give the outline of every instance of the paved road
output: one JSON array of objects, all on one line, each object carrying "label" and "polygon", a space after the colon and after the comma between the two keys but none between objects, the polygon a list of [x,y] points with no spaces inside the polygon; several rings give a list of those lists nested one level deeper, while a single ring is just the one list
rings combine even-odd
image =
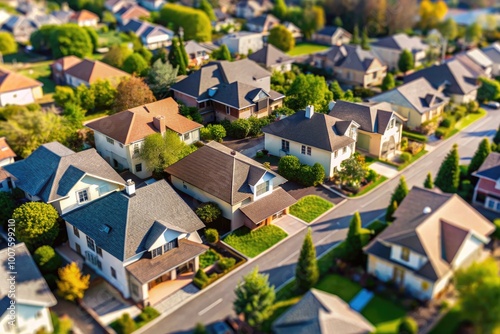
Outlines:
[{"label": "paved road", "polygon": [[[305,227],[301,232],[291,237],[274,249],[246,265],[239,268],[221,282],[201,292],[198,296],[152,326],[147,329],[147,333],[168,333],[189,331],[198,322],[206,324],[222,319],[228,315],[233,314],[232,307],[234,296],[233,290],[241,277],[251,271],[255,266],[259,266],[259,271],[269,274],[271,284],[279,286],[294,276],[294,267],[306,231]],[[342,204],[318,221],[312,225],[314,242],[316,246],[317,254],[321,254],[338,242],[345,238],[350,218],[356,210],[360,211],[364,224],[369,222],[384,214],[392,192],[400,179],[396,177],[364,197],[357,199],[351,199]],[[454,143],[458,143],[462,162],[470,160],[482,138],[493,136],[500,122],[500,111],[491,111],[486,117],[475,123],[467,129],[441,144],[434,150],[422,158],[404,171],[409,187],[416,185],[421,186],[428,172],[436,174],[443,159]]]}]

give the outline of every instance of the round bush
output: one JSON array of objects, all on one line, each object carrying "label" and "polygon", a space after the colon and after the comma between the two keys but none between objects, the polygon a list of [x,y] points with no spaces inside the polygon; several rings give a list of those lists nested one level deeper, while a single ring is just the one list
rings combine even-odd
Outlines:
[{"label": "round bush", "polygon": [[442,138],[446,136],[448,132],[448,129],[443,127],[438,127],[435,132],[435,136],[438,138]]},{"label": "round bush", "polygon": [[226,137],[227,133],[225,127],[219,124],[214,124],[216,125],[209,125],[209,131],[210,129],[212,139],[218,142],[222,142],[223,138]]},{"label": "round bush", "polygon": [[210,223],[216,220],[221,216],[222,212],[218,205],[216,203],[210,202],[209,203],[205,203],[201,205],[196,209],[196,213],[201,220],[205,223]]},{"label": "round bush", "polygon": [[59,254],[58,255],[51,246],[46,245],[38,248],[34,253],[34,259],[40,269],[42,273],[55,273],[62,264],[62,260]]},{"label": "round bush", "polygon": [[233,258],[227,257],[219,260],[217,263],[218,268],[223,272],[230,269],[231,268],[235,266],[236,260]]},{"label": "round bush", "polygon": [[205,232],[205,236],[208,242],[212,244],[214,244],[218,242],[219,240],[219,234],[217,230],[215,229],[207,229]]},{"label": "round bush", "polygon": [[366,181],[369,182],[373,182],[377,180],[378,179],[378,175],[377,172],[371,169],[369,169],[366,176]]},{"label": "round bush", "polygon": [[401,334],[417,334],[418,332],[418,325],[415,320],[411,317],[405,317],[401,322],[398,329],[398,333]]},{"label": "round bush", "polygon": [[212,136],[212,134],[209,128],[207,127],[205,127],[200,129],[200,134],[201,140],[208,141],[213,139]]},{"label": "round bush", "polygon": [[455,119],[451,117],[447,117],[441,121],[440,126],[441,127],[447,128],[451,128],[454,124],[455,123]]},{"label": "round bush", "polygon": [[402,162],[407,163],[412,160],[412,156],[411,154],[407,152],[403,152],[400,156],[400,160],[401,158]]}]

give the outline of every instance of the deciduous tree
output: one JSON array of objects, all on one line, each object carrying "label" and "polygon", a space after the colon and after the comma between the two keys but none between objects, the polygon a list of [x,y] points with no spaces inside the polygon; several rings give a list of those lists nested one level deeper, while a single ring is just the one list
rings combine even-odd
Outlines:
[{"label": "deciduous tree", "polygon": [[438,28],[443,37],[445,37],[447,40],[452,41],[456,39],[458,35],[458,28],[457,24],[454,19],[450,17],[441,23]]},{"label": "deciduous tree", "polygon": [[282,51],[287,52],[294,48],[295,44],[295,40],[292,34],[285,26],[281,25],[277,25],[271,29],[268,39],[268,43],[273,45]]},{"label": "deciduous tree", "polygon": [[329,90],[324,77],[311,74],[300,74],[295,79],[291,85],[287,93],[287,98],[286,105],[290,108],[296,110],[304,109],[308,105],[314,105],[315,111],[322,112],[328,111],[328,103],[332,100],[333,96],[332,92]]},{"label": "deciduous tree", "polygon": [[159,19],[159,23],[165,26],[169,26],[170,23],[176,31],[179,27],[182,27],[184,31],[184,36],[185,40],[189,40],[193,39],[197,41],[206,42],[211,41],[212,26],[210,20],[206,14],[201,10],[175,4],[168,3],[160,10]]},{"label": "deciduous tree", "polygon": [[206,14],[210,20],[211,21],[216,21],[217,19],[214,13],[213,7],[212,6],[208,0],[201,0],[199,5],[199,9],[206,13]]},{"label": "deciduous tree", "polygon": [[288,11],[287,6],[285,0],[276,0],[273,9],[273,13],[278,19],[283,20],[285,19]]},{"label": "deciduous tree", "polygon": [[479,168],[483,163],[491,152],[491,146],[489,142],[488,138],[484,138],[480,143],[477,150],[472,158],[468,168],[468,174],[470,175],[474,172],[478,170]]},{"label": "deciduous tree", "polygon": [[212,202],[207,202],[209,203],[205,203],[201,204],[196,210],[196,213],[199,218],[206,224],[211,223],[216,220],[221,216],[222,212],[220,208],[216,203]]},{"label": "deciduous tree", "polygon": [[401,72],[405,73],[410,70],[414,68],[414,59],[413,55],[410,51],[405,49],[400,55],[398,62],[398,67]]},{"label": "deciduous tree", "polygon": [[455,193],[457,192],[460,180],[460,175],[458,147],[455,143],[452,148],[443,161],[438,172],[437,176],[435,180],[435,185],[439,188],[444,192],[451,193]]},{"label": "deciduous tree", "polygon": [[311,229],[309,228],[304,240],[302,246],[297,265],[295,274],[297,287],[300,292],[306,292],[316,284],[319,278],[319,270],[316,258],[316,253],[312,238]]},{"label": "deciduous tree", "polygon": [[91,55],[93,50],[93,47],[91,39],[89,35],[85,29],[75,24],[68,24],[60,26],[51,33],[49,42],[53,57],[55,58],[59,58],[70,55],[74,55],[82,58]]},{"label": "deciduous tree", "polygon": [[125,61],[133,52],[131,49],[126,46],[119,45],[115,45],[110,48],[110,49],[105,55],[102,60],[105,63],[117,68],[122,68]]},{"label": "deciduous tree", "polygon": [[143,74],[148,67],[148,64],[146,60],[138,53],[133,53],[125,59],[122,69],[126,72],[140,76]]},{"label": "deciduous tree", "polygon": [[477,97],[479,101],[495,101],[500,99],[500,82],[494,79],[490,79],[482,77],[478,79],[481,83],[481,84],[478,90]]},{"label": "deciduous tree", "polygon": [[329,89],[332,93],[334,95],[332,96],[334,101],[336,101],[342,99],[344,95],[344,92],[340,86],[337,80],[333,80],[330,84]]},{"label": "deciduous tree", "polygon": [[394,77],[392,73],[388,72],[384,78],[382,83],[381,87],[383,91],[387,91],[392,89],[395,88],[395,81]]},{"label": "deciduous tree", "polygon": [[131,77],[121,81],[117,88],[117,93],[115,101],[113,105],[113,110],[116,112],[125,110],[142,105],[156,101],[156,100],[152,92],[147,85],[142,79],[135,77]]},{"label": "deciduous tree", "polygon": [[341,163],[340,169],[337,173],[340,179],[343,184],[347,183],[353,186],[358,186],[362,179],[365,177],[367,170],[364,158],[357,153],[356,153]]},{"label": "deciduous tree", "polygon": [[28,248],[32,251],[43,245],[49,245],[53,243],[58,234],[58,227],[57,220],[59,215],[52,205],[41,202],[28,202],[13,210],[12,219],[16,220],[16,238],[20,241],[25,243]]},{"label": "deciduous tree", "polygon": [[69,301],[76,301],[83,298],[86,290],[88,289],[90,280],[90,275],[83,275],[80,270],[76,262],[73,262],[58,270],[59,278],[57,282],[57,291],[58,295],[65,299]]},{"label": "deciduous tree", "polygon": [[18,46],[12,34],[8,33],[10,32],[1,31],[0,34],[0,52],[2,55],[6,55],[16,53],[18,49]]},{"label": "deciduous tree", "polygon": [[427,30],[430,29],[435,28],[438,24],[444,18],[446,14],[448,9],[446,3],[441,0],[434,2],[429,1],[431,0],[422,0],[420,3],[419,13],[420,19],[420,27]]},{"label": "deciduous tree", "polygon": [[465,38],[467,42],[473,45],[477,44],[482,39],[483,33],[481,25],[477,22],[475,22],[467,27],[466,29]]}]

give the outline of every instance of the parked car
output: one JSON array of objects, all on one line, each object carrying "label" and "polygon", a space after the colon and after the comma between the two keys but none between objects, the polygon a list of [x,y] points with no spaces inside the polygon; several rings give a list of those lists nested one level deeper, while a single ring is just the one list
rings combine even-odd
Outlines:
[{"label": "parked car", "polygon": [[211,332],[214,334],[234,334],[234,332],[230,327],[225,321],[217,321],[219,322],[215,322],[211,327]]},{"label": "parked car", "polygon": [[487,103],[486,102],[486,106],[493,109],[500,109],[500,103],[495,101],[491,101]]}]

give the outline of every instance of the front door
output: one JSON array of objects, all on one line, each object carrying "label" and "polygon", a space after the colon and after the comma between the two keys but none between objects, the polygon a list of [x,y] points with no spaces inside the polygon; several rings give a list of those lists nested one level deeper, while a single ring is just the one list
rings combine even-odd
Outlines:
[{"label": "front door", "polygon": [[76,252],[81,255],[82,255],[82,253],[80,245],[77,243],[75,243]]},{"label": "front door", "polygon": [[404,275],[405,273],[403,269],[395,266],[393,272],[393,281],[398,285],[402,285],[404,280]]}]

